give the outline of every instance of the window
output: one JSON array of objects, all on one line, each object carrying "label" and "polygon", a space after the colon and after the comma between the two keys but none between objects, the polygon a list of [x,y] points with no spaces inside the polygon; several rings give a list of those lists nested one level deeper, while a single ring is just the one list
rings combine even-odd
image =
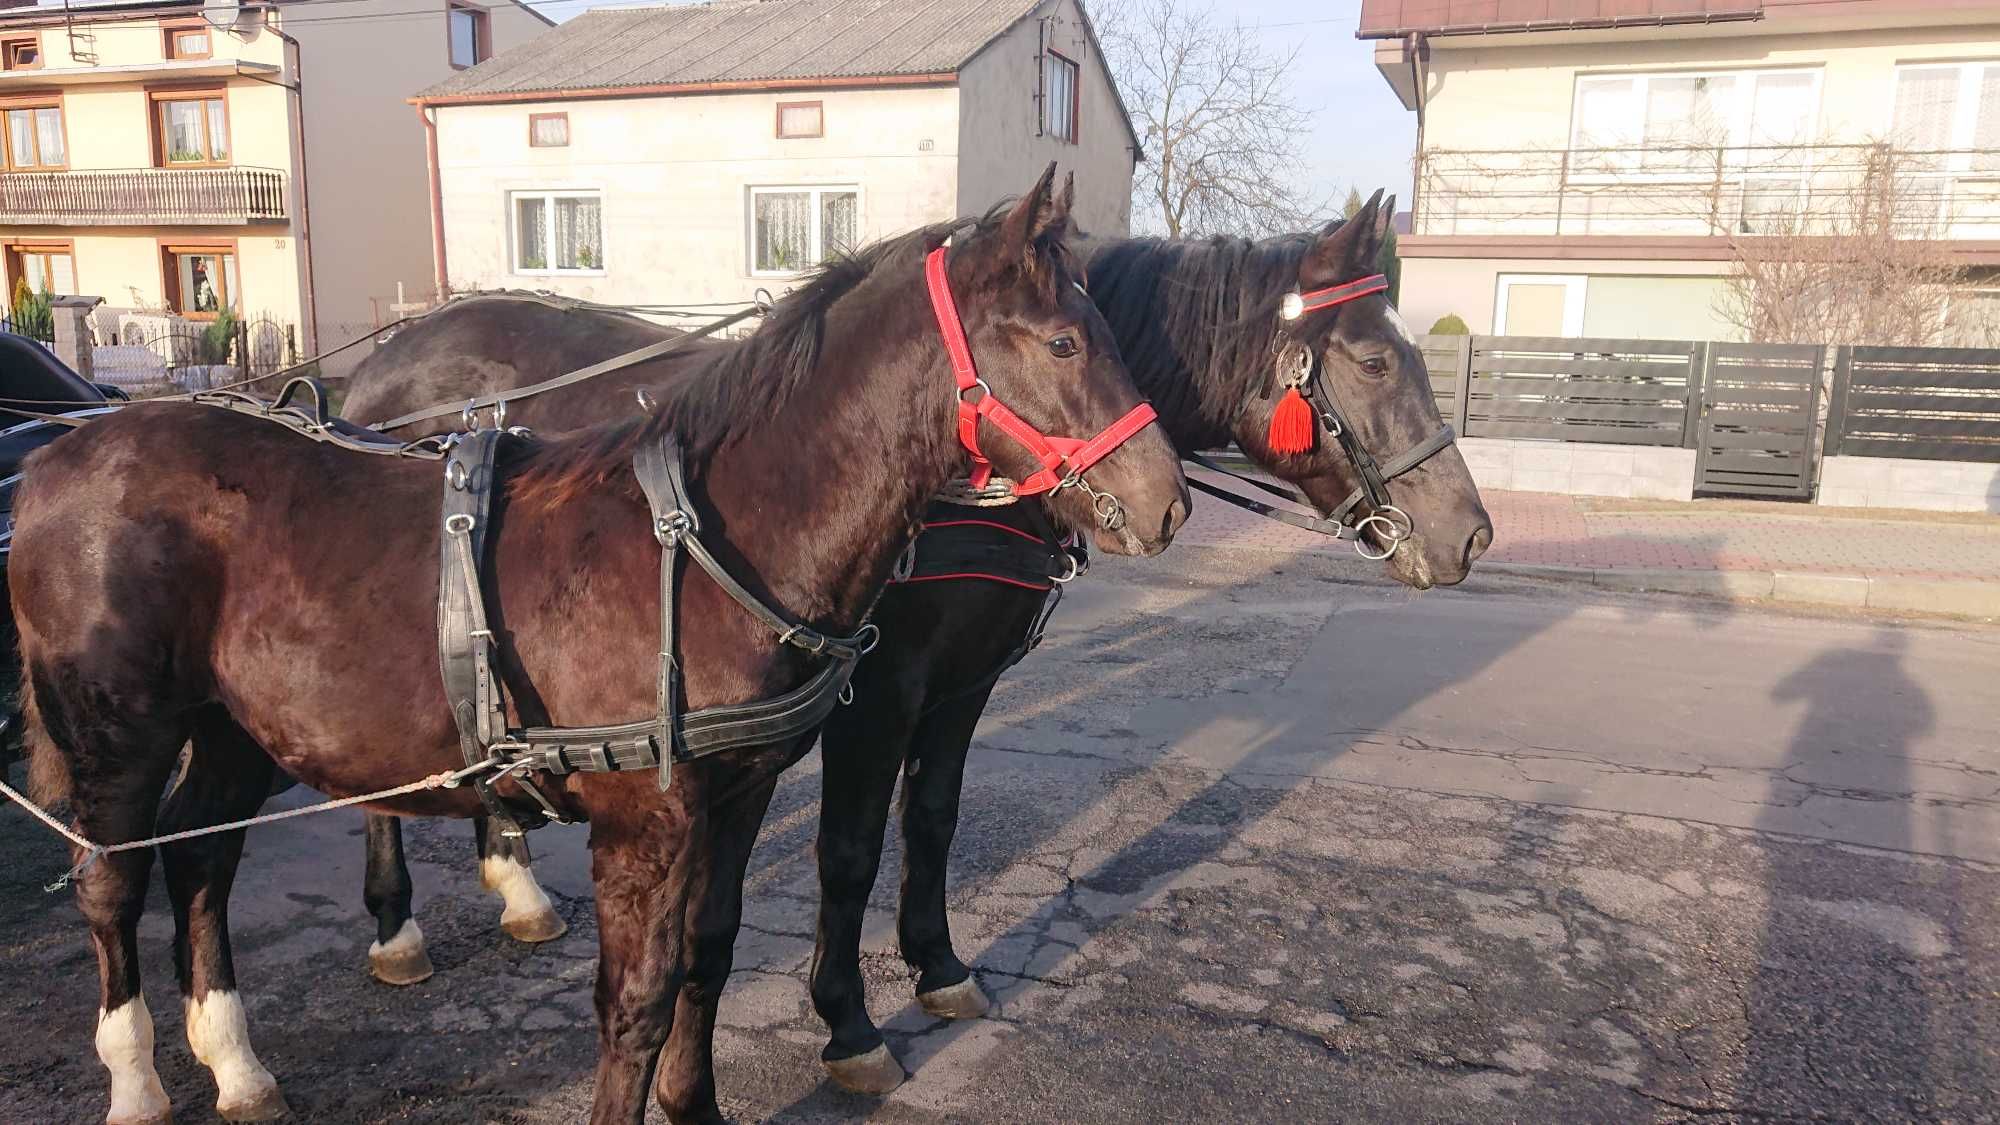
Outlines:
[{"label": "window", "polygon": [[824,136],[823,103],[818,101],[804,102],[780,102],[777,106],[776,136],[781,139],[810,138],[819,138]]},{"label": "window", "polygon": [[241,309],[240,292],[237,284],[236,259],[233,244],[207,244],[203,245],[170,245],[163,247],[168,303],[173,310],[183,316],[200,319],[213,318],[222,308]]},{"label": "window", "polygon": [[531,147],[566,147],[569,143],[569,121],[566,113],[548,113],[544,114],[529,114],[529,143]]},{"label": "window", "polygon": [[177,60],[204,59],[211,57],[212,49],[209,29],[202,25],[169,25],[163,29],[165,40],[165,58]]},{"label": "window", "polygon": [[62,168],[66,166],[65,132],[61,108],[56,103],[33,104],[12,103],[5,106],[6,146],[4,167],[12,172]]},{"label": "window", "polygon": [[15,282],[24,281],[31,290],[56,295],[71,295],[76,293],[72,246],[68,243],[24,243],[9,244],[6,248],[7,280],[8,292],[12,293]]},{"label": "window", "polygon": [[600,196],[596,193],[516,192],[512,198],[514,273],[602,272],[605,268]]},{"label": "window", "polygon": [[159,166],[212,165],[228,164],[230,157],[228,118],[224,93],[218,90],[200,92],[178,91],[153,93],[155,108],[156,147]]},{"label": "window", "polygon": [[4,69],[8,71],[38,69],[43,66],[38,37],[0,39],[0,62],[4,62]]},{"label": "window", "polygon": [[858,240],[858,187],[773,187],[751,189],[751,271],[753,275],[789,275],[809,270],[835,254],[855,248]]},{"label": "window", "polygon": [[1896,144],[1907,151],[1937,154],[1925,163],[1935,164],[1940,171],[2000,170],[2000,62],[1905,66],[1898,70],[1892,131]]},{"label": "window", "polygon": [[1713,168],[1713,153],[1689,153],[1689,149],[1795,146],[1810,143],[1815,134],[1820,76],[1817,70],[1765,71],[1579,76],[1576,81],[1571,139],[1572,149],[1642,148],[1637,158],[1644,167],[1673,170],[1703,163]]},{"label": "window", "polygon": [[488,30],[488,15],[485,10],[468,4],[453,2],[447,7],[448,19],[449,61],[453,67],[462,69],[474,66],[490,56],[490,40]]},{"label": "window", "polygon": [[1049,50],[1044,57],[1042,121],[1044,134],[1074,145],[1078,140],[1079,70],[1077,63]]},{"label": "window", "polygon": [[1536,337],[1580,336],[1583,327],[1585,278],[1578,275],[1502,275],[1498,278],[1494,322],[1497,334]]}]

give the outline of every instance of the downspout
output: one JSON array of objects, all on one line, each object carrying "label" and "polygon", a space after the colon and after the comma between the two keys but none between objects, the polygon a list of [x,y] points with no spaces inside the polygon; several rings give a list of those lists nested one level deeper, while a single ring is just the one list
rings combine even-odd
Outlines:
[{"label": "downspout", "polygon": [[309,183],[303,97],[302,53],[299,41],[276,26],[271,19],[276,11],[266,11],[265,26],[285,44],[292,80],[291,84],[290,113],[293,141],[295,214],[294,221],[300,264],[304,349],[306,355],[318,354],[317,315],[310,222]]},{"label": "downspout", "polygon": [[1417,127],[1416,133],[1411,200],[1411,233],[1415,234],[1419,231],[1418,218],[1423,195],[1421,182],[1424,154],[1426,76],[1422,63],[1427,60],[1428,46],[1422,33],[1413,33],[1405,47],[1409,60]]},{"label": "downspout", "polygon": [[441,177],[435,111],[420,103],[415,106],[426,133],[426,152],[434,266],[435,301],[442,302],[447,298],[450,290],[445,236],[442,213]]}]

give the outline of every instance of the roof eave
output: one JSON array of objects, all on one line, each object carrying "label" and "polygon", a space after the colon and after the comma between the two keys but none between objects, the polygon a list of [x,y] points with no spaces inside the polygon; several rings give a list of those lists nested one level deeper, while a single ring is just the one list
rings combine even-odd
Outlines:
[{"label": "roof eave", "polygon": [[723,93],[744,93],[824,89],[885,88],[956,85],[958,78],[956,71],[890,75],[741,80],[560,89],[431,94],[419,94],[406,100],[411,104],[422,107],[556,101],[681,96]]}]

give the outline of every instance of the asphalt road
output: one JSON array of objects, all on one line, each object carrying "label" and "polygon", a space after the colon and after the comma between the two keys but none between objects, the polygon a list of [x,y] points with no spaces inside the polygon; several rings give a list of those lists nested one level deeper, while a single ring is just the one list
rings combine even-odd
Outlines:
[{"label": "asphalt road", "polygon": [[[846,1096],[822,1081],[803,971],[810,949],[817,766],[811,757],[784,782],[751,867],[748,916],[718,1040],[724,1104],[743,1121],[1027,1122],[1286,1121],[2000,1120],[2000,629],[1808,615],[1500,583],[1426,594],[1339,582],[1315,559],[1185,548],[1145,563],[1107,561],[1071,594],[1044,648],[1003,683],[975,749],[951,891],[958,944],[1000,1003],[989,1019],[949,1025],[920,1015],[892,943],[893,852],[865,942],[874,1008],[913,1077],[885,1102]],[[594,938],[581,830],[538,833],[538,870],[573,928],[565,939],[530,949],[498,932],[498,902],[479,891],[463,824],[413,828],[419,910],[439,974],[398,991],[367,978],[358,817],[335,813],[254,832],[232,912],[253,1037],[302,1121],[581,1121],[588,1107]],[[10,808],[0,822],[0,1122],[99,1121],[106,1081],[91,1049],[95,967],[72,902],[39,889],[66,861],[50,836]],[[171,977],[169,915],[156,879],[144,967],[162,1074],[182,1122],[208,1120],[214,1087],[188,1054]]]}]

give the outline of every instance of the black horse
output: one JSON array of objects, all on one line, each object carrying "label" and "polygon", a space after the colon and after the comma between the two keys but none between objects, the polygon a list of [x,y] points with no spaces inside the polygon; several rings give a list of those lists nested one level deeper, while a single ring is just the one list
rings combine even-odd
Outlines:
[{"label": "black horse", "polygon": [[[68,797],[79,832],[106,846],[245,817],[267,797],[274,764],[329,795],[359,795],[460,767],[465,747],[439,667],[441,548],[483,526],[487,566],[465,545],[456,557],[491,611],[469,634],[492,638],[506,731],[644,721],[656,756],[678,742],[665,715],[678,699],[689,712],[785,695],[821,678],[828,638],[856,634],[932,494],[965,466],[973,437],[1010,473],[1038,467],[997,425],[959,428],[955,353],[969,349],[989,390],[975,402],[988,413],[1002,400],[1053,433],[1096,434],[1148,414],[1098,313],[1077,290],[1064,248],[1068,198],[1051,195],[1052,170],[1005,216],[926,229],[835,262],[779,305],[754,336],[663,382],[651,412],[554,440],[503,439],[497,468],[439,474],[435,462],[359,454],[242,412],[191,404],[134,405],[93,423],[32,457],[19,509],[12,596],[21,635],[32,779],[44,802]],[[589,820],[599,932],[596,1122],[641,1122],[657,1065],[676,1120],[718,1121],[711,1034],[740,916],[744,864],[780,771],[806,753],[811,737],[791,734],[659,771],[596,769],[541,775],[539,787],[558,815]],[[253,1055],[228,945],[227,902],[244,837],[241,830],[162,843],[190,1046],[217,1079],[224,1118],[258,1120],[284,1110],[276,1082]],[[94,854],[76,877],[101,976],[97,1051],[111,1073],[112,1123],[164,1121],[169,1109],[151,1058],[152,1029],[140,988],[137,938],[154,848]],[[1140,425],[1049,507],[1114,553],[1163,549],[1187,511],[1177,457],[1157,426]],[[482,801],[462,787],[419,789],[380,803],[399,815],[474,816]],[[693,533],[743,588],[734,593],[712,569],[672,568],[664,555]],[[491,481],[491,517],[441,516],[440,498]],[[675,444],[687,454],[684,479],[643,468]],[[1126,521],[1102,521],[1095,493],[1116,495]],[[529,795],[510,773],[495,788],[515,803]]]},{"label": "black horse", "polygon": [[[1441,426],[1416,341],[1385,297],[1374,294],[1284,320],[1286,296],[1338,287],[1370,275],[1394,205],[1378,195],[1352,220],[1317,232],[1267,240],[1115,241],[1100,245],[1088,264],[1089,287],[1137,381],[1184,454],[1234,443],[1274,475],[1297,485],[1324,512],[1341,506],[1358,484],[1355,466],[1340,442],[1321,427],[1303,453],[1272,449],[1272,418],[1306,355],[1365,451],[1384,464],[1424,444]],[[837,1081],[860,1092],[888,1092],[905,1077],[867,1013],[858,950],[865,905],[877,873],[892,794],[902,774],[905,857],[898,936],[925,1010],[950,1019],[986,1011],[986,998],[953,948],[944,903],[946,861],[956,825],[965,755],[997,674],[1018,655],[1043,613],[1046,584],[974,580],[892,584],[876,609],[885,640],[856,673],[854,705],[836,712],[822,732],[824,783],[818,853],[822,894],[811,996],[833,1032],[822,1058]],[[349,416],[377,420],[429,403],[522,387],[562,373],[556,366],[515,364],[480,341],[502,331],[579,343],[613,322],[608,313],[520,300],[465,301],[410,329],[354,377]],[[1389,483],[1393,501],[1410,515],[1416,532],[1390,555],[1390,572],[1416,588],[1459,582],[1491,541],[1491,526],[1461,457],[1448,447]],[[508,419],[551,428],[581,425],[622,408],[643,384],[642,374],[622,371],[514,403]],[[368,897],[382,943],[418,933],[409,918],[410,883],[393,819],[370,823]],[[482,869],[517,919],[546,900],[515,854],[482,848]],[[977,520],[1037,533],[1032,508],[978,508]],[[628,337],[574,354],[585,362],[608,358],[632,340]],[[416,954],[418,972],[430,973],[419,939],[391,951]],[[945,531],[929,531],[916,552],[944,548]],[[413,963],[376,959],[378,976]],[[408,367],[411,355],[437,357],[433,366]]]}]

